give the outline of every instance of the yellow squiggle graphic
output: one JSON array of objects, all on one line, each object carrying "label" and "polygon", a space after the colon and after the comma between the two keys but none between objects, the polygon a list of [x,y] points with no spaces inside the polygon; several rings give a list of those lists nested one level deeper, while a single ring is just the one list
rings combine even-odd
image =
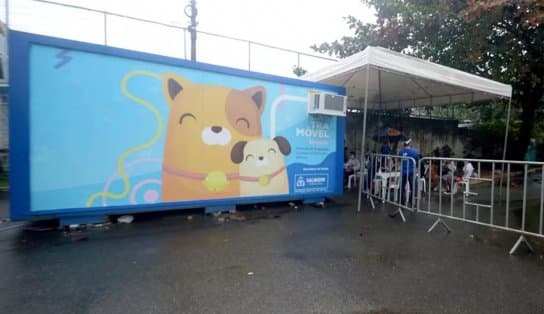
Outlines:
[{"label": "yellow squiggle graphic", "polygon": [[140,75],[152,77],[161,80],[160,75],[152,72],[141,70],[136,70],[128,73],[122,78],[121,89],[123,94],[127,97],[135,102],[140,104],[152,111],[157,122],[157,128],[155,134],[148,142],[131,148],[122,153],[117,160],[117,170],[124,184],[124,188],[122,192],[116,194],[102,191],[95,193],[88,198],[85,206],[90,207],[97,197],[105,196],[114,199],[121,199],[127,196],[130,190],[130,181],[123,167],[124,161],[129,155],[136,152],[147,148],[153,145],[157,142],[161,135],[163,127],[163,122],[159,111],[150,103],[143,99],[137,97],[130,93],[126,87],[128,80],[135,76]]}]

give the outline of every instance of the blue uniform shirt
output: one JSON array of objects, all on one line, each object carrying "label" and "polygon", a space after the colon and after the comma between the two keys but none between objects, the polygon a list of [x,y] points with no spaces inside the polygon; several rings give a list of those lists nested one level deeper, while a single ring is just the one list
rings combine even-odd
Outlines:
[{"label": "blue uniform shirt", "polygon": [[388,146],[390,145],[382,145],[380,149],[380,154],[382,154],[386,155],[390,154],[391,150],[392,149]]},{"label": "blue uniform shirt", "polygon": [[[399,152],[399,156],[408,157],[414,158],[416,165],[419,160],[419,153],[416,149],[412,148],[404,148]],[[414,170],[414,164],[406,159],[402,159],[402,174],[413,174]]]}]

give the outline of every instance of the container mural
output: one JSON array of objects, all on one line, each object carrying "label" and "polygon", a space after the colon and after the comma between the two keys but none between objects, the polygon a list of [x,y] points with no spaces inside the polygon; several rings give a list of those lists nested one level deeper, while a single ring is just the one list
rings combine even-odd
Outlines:
[{"label": "container mural", "polygon": [[67,213],[101,211],[108,214],[116,209],[166,208],[165,204],[205,207],[213,200],[231,204],[242,203],[251,199],[299,199],[336,194],[341,191],[342,175],[344,117],[307,114],[308,91],[317,90],[343,94],[343,90],[336,87],[116,49],[21,33],[14,32],[11,37],[12,55],[18,54],[22,59],[11,65],[12,81],[10,119],[16,123],[11,126],[11,141],[18,142],[12,149],[12,174],[17,176],[12,183],[12,204],[20,209],[12,210],[12,216],[19,218],[49,213]]}]

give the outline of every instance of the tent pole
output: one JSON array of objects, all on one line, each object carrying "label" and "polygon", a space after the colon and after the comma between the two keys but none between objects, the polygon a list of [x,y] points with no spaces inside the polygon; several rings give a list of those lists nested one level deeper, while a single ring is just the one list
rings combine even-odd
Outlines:
[{"label": "tent pole", "polygon": [[503,150],[503,161],[506,160],[507,143],[508,139],[509,125],[510,121],[511,107],[511,98],[509,98],[507,113],[506,127],[505,134]]},{"label": "tent pole", "polygon": [[[361,153],[360,157],[361,163],[360,162],[361,168],[361,180],[359,186],[358,199],[357,210],[359,213],[361,209],[362,193],[362,187],[364,183],[365,155],[365,144],[366,130],[367,114],[368,98],[369,80],[370,64],[367,64],[367,69],[365,87],[365,96],[363,112],[363,124],[361,144]],[[371,163],[369,160],[369,168],[367,172],[367,176],[370,176],[371,171],[370,167]]]},{"label": "tent pole", "polygon": [[508,138],[509,127],[511,110],[511,98],[509,98],[507,113],[506,127],[505,134],[503,150],[503,154],[502,158],[503,162],[501,166],[501,172],[499,188],[499,194],[501,198],[502,196],[502,189],[504,177],[504,167],[505,163],[504,162],[506,159],[507,146]]},{"label": "tent pole", "polygon": [[382,106],[382,85],[381,76],[381,72],[382,71],[378,70],[379,88],[379,99],[380,109],[385,111],[385,110]]}]

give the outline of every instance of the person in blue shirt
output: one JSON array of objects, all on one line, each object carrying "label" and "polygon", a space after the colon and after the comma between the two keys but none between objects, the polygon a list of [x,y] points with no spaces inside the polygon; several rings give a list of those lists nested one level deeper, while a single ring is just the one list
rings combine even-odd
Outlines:
[{"label": "person in blue shirt", "polygon": [[[382,142],[382,146],[380,147],[379,154],[385,155],[389,155],[391,153],[391,149],[389,145],[389,143],[387,139],[384,139]],[[390,165],[390,158],[389,161],[387,157],[380,157],[379,161],[380,165],[379,166],[383,169],[381,170],[389,169]]]},{"label": "person in blue shirt", "polygon": [[[412,139],[409,139],[404,142],[404,148],[399,152],[399,156],[412,158],[415,160],[415,164],[408,159],[404,158],[401,161],[401,170],[400,193],[400,200],[402,204],[406,204],[407,206],[414,205],[413,200],[416,193],[416,186],[414,186],[414,175],[420,156],[419,152],[411,146]],[[410,196],[408,200],[404,200],[405,188],[407,181],[410,187]]]},{"label": "person in blue shirt", "polygon": [[385,155],[389,155],[391,151],[391,149],[387,140],[384,140],[382,143],[382,147],[381,145],[379,153]]}]

